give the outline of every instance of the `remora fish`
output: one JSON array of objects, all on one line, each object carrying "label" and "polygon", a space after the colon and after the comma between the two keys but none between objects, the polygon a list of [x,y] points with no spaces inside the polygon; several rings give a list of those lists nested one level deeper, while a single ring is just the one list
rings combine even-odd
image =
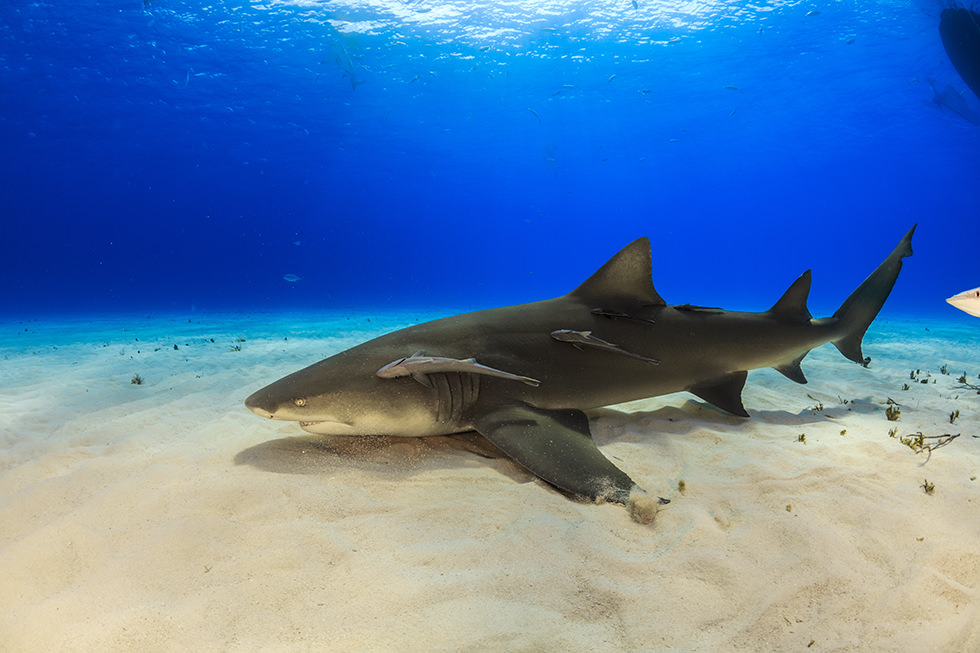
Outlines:
[{"label": "remora fish", "polygon": [[479,364],[473,357],[464,360],[439,357],[433,357],[423,356],[424,352],[419,351],[409,357],[400,359],[384,366],[376,372],[377,376],[384,378],[398,378],[406,376],[411,376],[427,387],[433,387],[428,375],[443,372],[458,372],[470,374],[478,374],[519,381],[535,387],[540,385],[540,381],[524,376],[516,375]]},{"label": "remora fish", "polygon": [[980,317],[980,288],[976,288],[970,290],[964,291],[945,300],[953,306],[971,315]]},{"label": "remora fish", "polygon": [[[550,334],[557,341],[569,343],[581,350],[585,347],[591,347],[605,351],[614,352],[635,358],[655,365],[659,365],[659,360],[649,358],[626,350],[618,345],[606,341],[593,335],[590,331],[576,331],[564,329],[555,331]],[[597,314],[594,309],[592,314]]]},{"label": "remora fish", "polygon": [[[910,256],[914,226],[872,274],[847,298],[833,316],[814,320],[805,306],[812,278],[807,270],[767,312],[750,313],[667,305],[652,285],[649,241],[643,237],[628,245],[571,293],[549,300],[458,315],[405,328],[368,341],[287,376],[252,394],[244,403],[254,413],[271,419],[297,421],[303,429],[316,434],[417,436],[444,435],[476,430],[537,476],[563,490],[587,499],[625,504],[636,521],[651,522],[657,506],[628,475],[607,459],[593,442],[584,410],[685,390],[734,415],[748,417],[740,396],[749,369],[773,367],[795,382],[806,383],[800,364],[810,350],[830,341],[849,360],[863,364],[862,338],[892,289],[906,256]],[[537,387],[463,368],[425,373],[431,387],[408,378],[381,378],[376,372],[423,349],[445,359],[475,359],[488,368],[540,381]],[[593,349],[583,353],[553,338],[552,332],[589,331],[605,341],[661,363],[655,366],[618,352]],[[608,315],[627,316],[636,319],[609,319]]]}]

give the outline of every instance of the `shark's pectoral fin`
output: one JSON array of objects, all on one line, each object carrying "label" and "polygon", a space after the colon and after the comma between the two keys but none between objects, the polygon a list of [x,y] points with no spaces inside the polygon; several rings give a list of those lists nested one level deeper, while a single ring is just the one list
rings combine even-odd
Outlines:
[{"label": "shark's pectoral fin", "polygon": [[608,501],[630,505],[630,493],[637,486],[627,474],[620,470],[601,453],[592,439],[587,416],[579,410],[543,410],[524,404],[517,404],[498,408],[474,419],[475,429],[520,464],[539,477],[551,484],[570,493],[597,501]]},{"label": "shark's pectoral fin", "polygon": [[790,362],[773,367],[778,371],[791,380],[801,384],[807,384],[807,381],[801,368],[801,362],[809,352],[807,352]]},{"label": "shark's pectoral fin", "polygon": [[709,382],[693,386],[689,391],[707,402],[732,414],[743,417],[749,416],[742,403],[741,395],[747,376],[747,371],[739,371]]}]

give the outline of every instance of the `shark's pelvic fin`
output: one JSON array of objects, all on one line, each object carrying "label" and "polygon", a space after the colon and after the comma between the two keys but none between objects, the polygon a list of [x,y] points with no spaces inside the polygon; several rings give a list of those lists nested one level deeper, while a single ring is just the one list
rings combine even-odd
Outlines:
[{"label": "shark's pelvic fin", "polygon": [[629,505],[631,491],[637,486],[628,475],[619,469],[602,454],[592,439],[588,419],[583,412],[575,409],[542,410],[523,403],[501,407],[476,416],[474,423],[476,430],[511,457],[538,477],[570,493],[596,501],[609,501]]},{"label": "shark's pelvic fin", "polygon": [[749,416],[741,400],[741,395],[747,376],[747,371],[739,371],[727,375],[719,379],[694,386],[688,390],[693,394],[713,405],[734,415],[745,417]]},{"label": "shark's pelvic fin", "polygon": [[812,317],[807,307],[807,301],[811,285],[811,271],[807,270],[796,280],[776,303],[769,309],[768,313],[776,318],[790,322],[797,322],[802,323],[811,321]]},{"label": "shark's pelvic fin", "polygon": [[806,352],[791,362],[773,367],[778,371],[791,380],[804,385],[808,382],[801,368],[801,362],[809,352]]},{"label": "shark's pelvic fin", "polygon": [[832,342],[844,356],[853,361],[864,364],[864,358],[861,345],[865,332],[880,310],[892,290],[902,266],[902,259],[912,255],[911,239],[917,225],[914,225],[891,253],[845,301],[835,313],[833,317],[841,321],[846,332],[844,336]]},{"label": "shark's pelvic fin", "polygon": [[616,312],[622,312],[619,307],[632,306],[667,306],[665,302],[654,288],[652,281],[652,268],[649,241],[645,236],[632,242],[611,258],[591,276],[569,294],[591,302],[595,305],[616,306]]}]

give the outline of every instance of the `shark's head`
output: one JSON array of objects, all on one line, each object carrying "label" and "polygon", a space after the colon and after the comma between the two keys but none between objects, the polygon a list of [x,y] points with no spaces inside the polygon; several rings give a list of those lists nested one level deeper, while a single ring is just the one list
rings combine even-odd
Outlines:
[{"label": "shark's head", "polygon": [[304,430],[312,433],[336,435],[385,435],[406,436],[429,435],[451,432],[437,419],[437,408],[428,389],[410,378],[391,379],[379,378],[376,373],[379,368],[392,361],[370,356],[359,356],[351,349],[289,375],[257,391],[245,400],[246,407],[258,415],[276,420],[297,421]]}]

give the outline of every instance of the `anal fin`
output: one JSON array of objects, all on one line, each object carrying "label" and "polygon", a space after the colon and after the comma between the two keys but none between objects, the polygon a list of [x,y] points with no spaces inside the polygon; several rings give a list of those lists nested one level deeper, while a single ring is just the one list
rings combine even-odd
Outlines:
[{"label": "anal fin", "polygon": [[691,393],[713,405],[734,415],[745,417],[749,416],[742,403],[741,395],[747,376],[747,371],[739,371],[711,381],[697,385],[689,389]]}]

